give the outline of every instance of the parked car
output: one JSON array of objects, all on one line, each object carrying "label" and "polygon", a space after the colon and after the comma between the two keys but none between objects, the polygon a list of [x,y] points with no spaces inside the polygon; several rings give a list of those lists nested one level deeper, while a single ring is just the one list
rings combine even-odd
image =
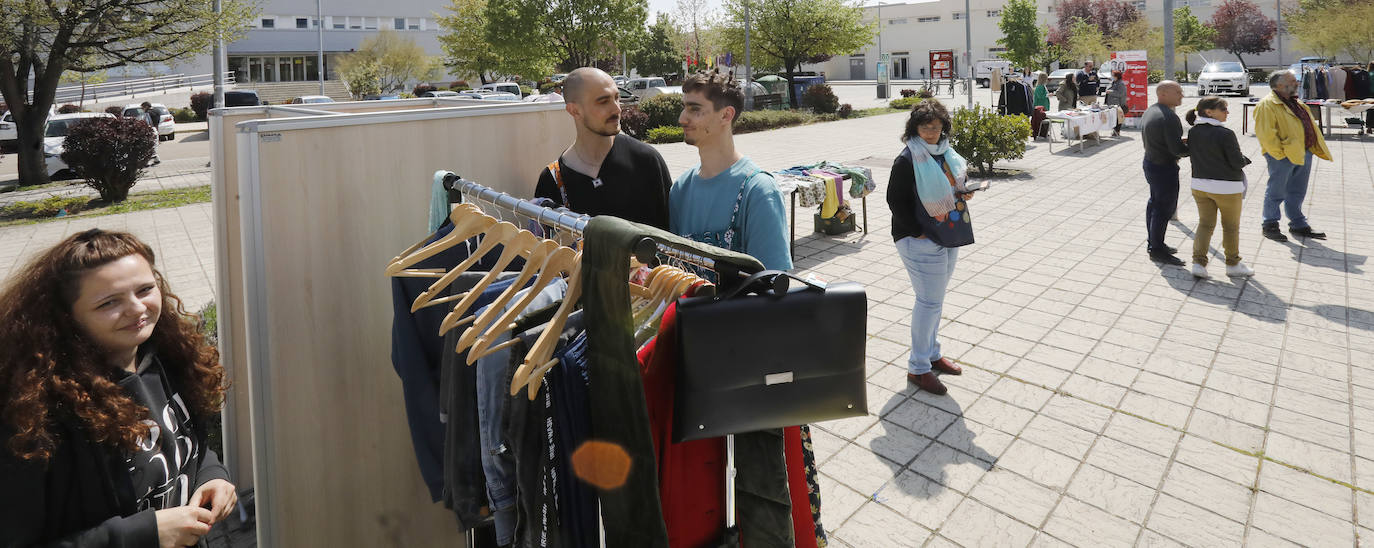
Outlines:
[{"label": "parked car", "polygon": [[47,172],[50,178],[56,178],[59,173],[66,175],[70,173],[67,164],[62,160],[63,144],[72,125],[84,119],[107,117],[114,118],[112,114],[102,112],[100,113],[78,113],[53,115],[49,117],[44,130],[43,148]]},{"label": "parked car", "polygon": [[613,76],[613,80],[616,86],[620,87],[624,87],[629,81],[629,77],[621,75],[619,76]]},{"label": "parked car", "polygon": [[619,102],[623,105],[636,103],[639,101],[639,97],[635,95],[624,87],[618,87],[619,95]]},{"label": "parked car", "polygon": [[977,84],[981,87],[989,87],[992,69],[1000,69],[1002,74],[1007,74],[1012,68],[1010,61],[1003,59],[981,59],[974,62],[974,77]]},{"label": "parked car", "polygon": [[666,81],[660,77],[651,77],[647,78],[638,78],[629,80],[624,87],[641,100],[646,99],[645,94],[649,89],[657,87],[667,87]]},{"label": "parked car", "polygon": [[0,148],[9,148],[17,146],[17,124],[15,123],[11,112],[6,111],[0,119]]},{"label": "parked car", "polygon": [[454,91],[446,90],[430,90],[432,91],[427,91],[421,94],[420,97],[455,97],[459,95],[459,93]]},{"label": "parked car", "polygon": [[1109,89],[1114,79],[1113,78],[1111,69],[1106,67],[1099,68],[1099,95],[1105,96]]},{"label": "parked car", "polygon": [[395,94],[372,94],[372,95],[363,96],[363,100],[393,100],[400,99],[400,96]]},{"label": "parked car", "polygon": [[319,95],[310,95],[308,96],[301,96],[293,98],[286,103],[289,104],[308,104],[331,103],[335,102],[333,99],[327,96]]},{"label": "parked car", "polygon": [[1235,93],[1243,97],[1249,97],[1249,75],[1240,62],[1223,62],[1208,63],[1199,74],[1197,85],[1199,96],[1213,95],[1223,93]]},{"label": "parked car", "polygon": [[477,89],[458,92],[458,96],[475,99],[490,101],[502,101],[517,102],[521,101],[520,96],[506,92],[498,91],[494,91],[487,89]]},{"label": "parked car", "polygon": [[503,92],[515,95],[517,100],[524,96],[518,83],[512,82],[501,82],[497,83],[490,83],[482,85],[475,89],[486,90],[497,92]]},{"label": "parked car", "polygon": [[253,106],[260,106],[262,102],[255,90],[234,90],[224,92],[224,103],[226,107]]},{"label": "parked car", "polygon": [[682,86],[661,86],[650,88],[644,91],[640,98],[641,101],[646,100],[659,95],[670,94],[682,94],[683,90]]},{"label": "parked car", "polygon": [[[174,140],[175,136],[175,124],[173,116],[170,111],[165,105],[158,103],[153,103],[150,108],[158,118],[159,121],[156,128],[159,141],[166,140]],[[122,117],[141,118],[145,116],[141,104],[131,104],[123,106]]]},{"label": "parked car", "polygon": [[1060,69],[1054,71],[1049,74],[1046,85],[1047,89],[1050,93],[1054,93],[1057,89],[1064,81],[1070,75],[1080,71],[1082,69]]},{"label": "parked car", "polygon": [[564,81],[569,75],[565,73],[558,73],[560,74],[555,74],[551,76],[550,81],[554,83],[560,83]]}]

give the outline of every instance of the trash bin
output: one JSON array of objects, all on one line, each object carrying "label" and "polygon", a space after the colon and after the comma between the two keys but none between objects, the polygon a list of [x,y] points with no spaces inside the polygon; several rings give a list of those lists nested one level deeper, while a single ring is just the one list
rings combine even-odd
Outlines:
[{"label": "trash bin", "polygon": [[806,89],[813,85],[826,82],[824,76],[814,76],[812,77],[794,77],[792,83],[792,91],[795,97],[802,97]]}]

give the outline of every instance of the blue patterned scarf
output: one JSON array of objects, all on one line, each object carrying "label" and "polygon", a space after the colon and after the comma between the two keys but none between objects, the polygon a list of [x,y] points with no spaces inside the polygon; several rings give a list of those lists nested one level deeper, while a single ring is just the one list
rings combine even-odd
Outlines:
[{"label": "blue patterned scarf", "polygon": [[[944,221],[949,211],[955,208],[954,190],[963,190],[966,179],[966,160],[949,146],[948,137],[943,138],[937,145],[931,145],[918,137],[907,140],[907,148],[911,150],[917,194],[922,205],[930,216],[938,221]],[[954,185],[950,185],[950,180],[933,156],[942,154],[954,180]]]}]

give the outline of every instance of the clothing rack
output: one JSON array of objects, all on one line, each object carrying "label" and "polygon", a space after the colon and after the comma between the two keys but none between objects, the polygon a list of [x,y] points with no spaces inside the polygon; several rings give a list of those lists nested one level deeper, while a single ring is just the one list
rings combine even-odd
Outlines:
[{"label": "clothing rack", "polygon": [[[451,192],[456,192],[472,200],[485,202],[509,212],[529,218],[539,223],[581,236],[592,216],[573,212],[563,207],[555,208],[543,207],[463,178],[451,172],[444,172],[442,185]],[[634,254],[639,262],[652,267],[662,264],[657,255],[661,254],[695,266],[711,270],[725,277],[746,277],[750,274],[735,267],[646,237],[636,243]]]}]

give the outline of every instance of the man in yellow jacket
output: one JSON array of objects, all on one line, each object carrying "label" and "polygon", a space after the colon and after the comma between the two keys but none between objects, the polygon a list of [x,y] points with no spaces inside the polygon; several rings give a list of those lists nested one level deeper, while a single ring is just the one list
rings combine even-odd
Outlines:
[{"label": "man in yellow jacket", "polygon": [[1332,157],[1308,107],[1296,98],[1298,82],[1292,71],[1280,70],[1271,74],[1269,78],[1271,93],[1258,103],[1255,109],[1256,134],[1260,142],[1269,173],[1262,210],[1262,228],[1264,236],[1277,241],[1287,241],[1279,226],[1281,204],[1289,222],[1289,231],[1295,236],[1325,240],[1325,234],[1313,230],[1302,210],[1314,155],[1331,162]]}]

